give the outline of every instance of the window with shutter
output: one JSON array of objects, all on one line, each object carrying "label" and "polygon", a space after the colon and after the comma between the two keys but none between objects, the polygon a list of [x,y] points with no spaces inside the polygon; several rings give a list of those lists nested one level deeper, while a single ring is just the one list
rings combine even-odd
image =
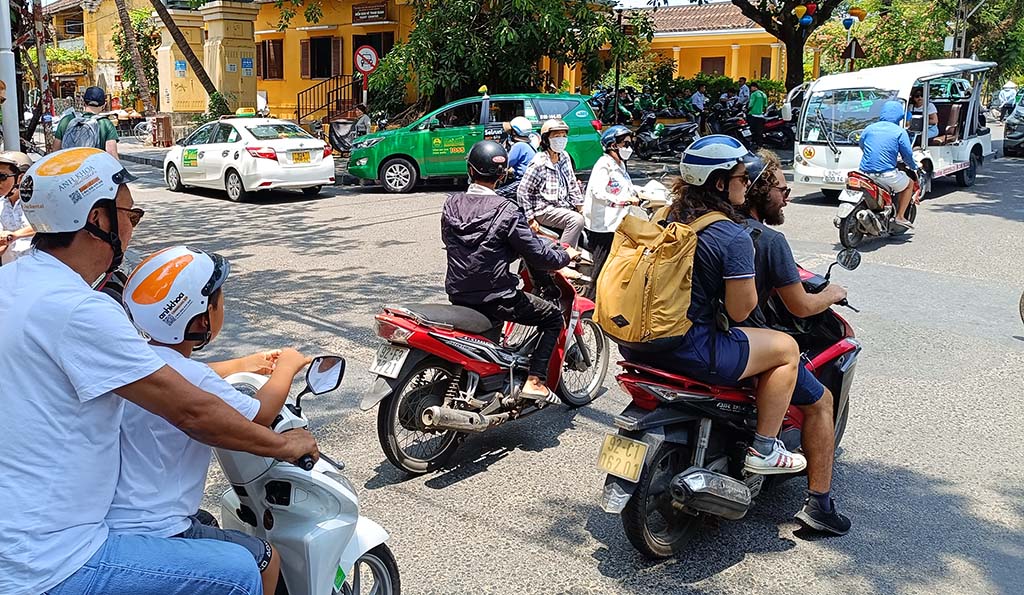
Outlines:
[{"label": "window with shutter", "polygon": [[256,52],[256,75],[258,79],[265,79],[264,66],[266,59],[267,45],[267,41],[261,41],[257,43]]},{"label": "window with shutter", "polygon": [[266,49],[265,61],[263,66],[265,79],[280,80],[284,78],[283,40],[268,40],[264,42]]},{"label": "window with shutter", "polygon": [[306,79],[310,78],[310,43],[308,39],[304,40],[300,40],[300,65],[301,77]]},{"label": "window with shutter", "polygon": [[343,44],[343,39],[339,37],[332,38],[331,53],[331,77],[343,74],[342,54]]}]

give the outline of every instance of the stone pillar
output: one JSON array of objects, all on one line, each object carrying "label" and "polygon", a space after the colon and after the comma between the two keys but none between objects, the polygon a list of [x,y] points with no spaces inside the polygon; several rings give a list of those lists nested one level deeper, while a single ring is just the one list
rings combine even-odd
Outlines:
[{"label": "stone pillar", "polygon": [[816,79],[820,77],[821,48],[814,47],[816,48],[812,48],[813,55],[812,78]]},{"label": "stone pillar", "polygon": [[207,30],[204,63],[211,80],[219,91],[225,94],[232,109],[243,107],[256,107],[256,90],[254,22],[259,12],[259,4],[218,0],[204,5],[199,9]]},{"label": "stone pillar", "polygon": [[[207,95],[191,67],[158,16],[153,12],[153,21],[161,36],[161,44],[157,51],[159,82],[158,108],[160,112],[183,114],[205,113],[207,106]],[[192,49],[201,61],[203,58],[203,21],[200,15],[195,11],[171,9],[170,13]]]},{"label": "stone pillar", "polygon": [[736,80],[741,76],[740,61],[740,50],[741,46],[738,44],[731,44],[731,55],[730,72],[729,76],[734,80]]},{"label": "stone pillar", "polygon": [[781,78],[780,74],[781,62],[781,52],[782,44],[777,42],[770,44],[771,50],[771,57],[770,80],[780,80]]},{"label": "stone pillar", "polygon": [[675,64],[675,78],[682,76],[682,64],[681,47],[673,47],[673,57]]}]

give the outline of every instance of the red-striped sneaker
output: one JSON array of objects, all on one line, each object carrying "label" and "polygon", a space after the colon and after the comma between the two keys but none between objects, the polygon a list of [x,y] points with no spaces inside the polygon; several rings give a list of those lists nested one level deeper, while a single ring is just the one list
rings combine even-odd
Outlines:
[{"label": "red-striped sneaker", "polygon": [[752,447],[748,447],[744,469],[749,473],[766,475],[796,473],[805,469],[807,463],[805,456],[787,451],[781,440],[776,439],[772,452],[768,455],[763,455]]}]

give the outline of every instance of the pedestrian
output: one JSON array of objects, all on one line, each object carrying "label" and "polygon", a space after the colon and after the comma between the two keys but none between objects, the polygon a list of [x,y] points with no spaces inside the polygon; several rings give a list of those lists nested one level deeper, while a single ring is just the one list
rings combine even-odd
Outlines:
[{"label": "pedestrian", "polygon": [[88,87],[83,95],[84,111],[71,110],[62,116],[55,131],[54,150],[76,147],[93,147],[107,152],[115,158],[119,159],[117,144],[119,137],[115,126],[108,117],[100,116],[106,103],[106,93],[101,87]]},{"label": "pedestrian", "polygon": [[743,108],[747,106],[751,93],[750,87],[748,86],[746,77],[739,77],[739,87],[736,100],[737,105]]},{"label": "pedestrian", "polygon": [[368,134],[370,132],[371,122],[368,112],[368,107],[363,103],[358,103],[354,108],[358,115],[357,119],[353,127],[355,138]]},{"label": "pedestrian", "polygon": [[748,119],[755,146],[760,147],[763,143],[763,136],[765,121],[765,113],[767,106],[767,96],[760,88],[757,82],[750,83],[751,93],[748,103]]},{"label": "pedestrian", "polygon": [[698,87],[697,91],[692,94],[690,98],[690,102],[696,113],[696,120],[698,124],[698,130],[703,133],[705,121],[704,112],[707,99],[705,94],[706,90],[706,85],[702,83]]},{"label": "pedestrian", "polygon": [[0,193],[2,197],[0,207],[0,265],[4,265],[12,262],[27,252],[31,246],[31,239],[35,232],[25,216],[20,198],[19,184],[22,176],[30,167],[31,162],[27,155],[20,152],[5,151],[0,154]]}]

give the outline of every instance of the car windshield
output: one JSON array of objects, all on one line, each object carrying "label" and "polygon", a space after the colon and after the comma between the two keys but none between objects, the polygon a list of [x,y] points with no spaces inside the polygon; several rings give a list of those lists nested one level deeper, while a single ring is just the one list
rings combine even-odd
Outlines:
[{"label": "car windshield", "polygon": [[267,140],[293,138],[313,138],[307,132],[297,125],[289,123],[275,123],[273,124],[264,124],[246,127],[247,129],[257,140]]},{"label": "car windshield", "polygon": [[897,92],[892,90],[872,89],[846,89],[842,90],[814,91],[806,100],[801,141],[807,143],[828,143],[828,137],[837,144],[856,144],[859,139],[859,132],[878,120],[883,105],[888,100],[897,98]]}]

